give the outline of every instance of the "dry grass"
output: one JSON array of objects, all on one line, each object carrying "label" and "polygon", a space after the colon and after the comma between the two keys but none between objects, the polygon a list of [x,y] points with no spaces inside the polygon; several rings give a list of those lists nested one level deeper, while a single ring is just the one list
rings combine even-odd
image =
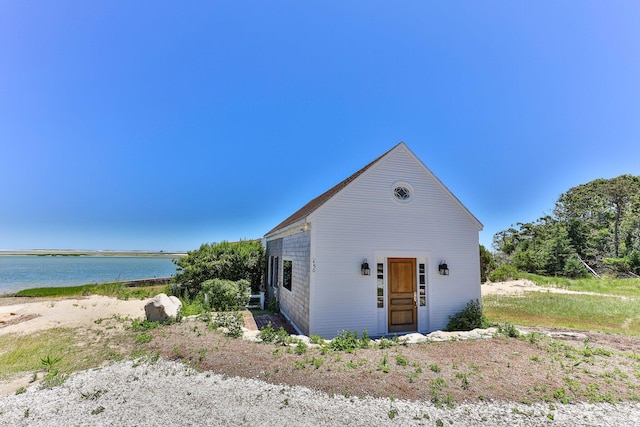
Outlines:
[{"label": "dry grass", "polygon": [[18,334],[10,334],[0,335],[0,383],[8,382],[17,377],[31,374],[34,378],[40,378],[46,369],[41,360],[48,357],[60,360],[55,364],[60,374],[66,375],[79,370],[100,366],[107,362],[122,360],[141,350],[136,345],[136,334],[125,329],[130,320],[115,317],[102,320],[92,328],[55,328],[24,335]]},{"label": "dry grass", "polygon": [[427,401],[445,405],[466,401],[513,401],[525,403],[544,401],[562,403],[582,401],[596,402],[640,401],[640,355],[633,351],[639,348],[640,340],[632,337],[589,333],[589,341],[560,341],[534,334],[529,339],[497,338],[488,340],[464,341],[362,349],[353,353],[337,352],[324,348],[310,348],[296,352],[296,347],[257,343],[227,337],[206,327],[205,323],[185,323],[154,330],[151,342],[143,345],[150,351],[157,351],[168,359],[182,360],[201,369],[227,375],[259,379],[278,384],[300,385],[320,390],[330,394],[387,397]]},{"label": "dry grass", "polygon": [[483,310],[488,319],[493,322],[502,322],[506,321],[520,325],[533,326],[558,327],[640,336],[640,299],[633,297],[614,297],[599,295],[565,294],[542,292],[528,292],[521,296],[490,295],[483,297]]}]

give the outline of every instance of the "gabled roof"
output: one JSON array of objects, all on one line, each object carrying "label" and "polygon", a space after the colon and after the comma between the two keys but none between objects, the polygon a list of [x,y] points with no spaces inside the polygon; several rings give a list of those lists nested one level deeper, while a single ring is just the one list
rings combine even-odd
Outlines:
[{"label": "gabled roof", "polygon": [[482,225],[478,220],[436,176],[410,151],[404,142],[400,142],[392,148],[344,180],[309,202],[278,225],[267,233],[265,237],[272,235],[306,219],[307,217],[318,209],[351,183],[390,153],[400,146],[404,146],[410,154],[420,163],[427,173],[435,179],[450,196],[469,216],[477,225],[479,230],[482,230]]},{"label": "gabled roof", "polygon": [[394,149],[403,143],[401,142],[388,151],[383,154],[344,180],[309,202],[278,225],[267,233],[266,236],[270,235],[278,231],[286,228],[304,219],[324,204],[340,191],[370,168]]}]

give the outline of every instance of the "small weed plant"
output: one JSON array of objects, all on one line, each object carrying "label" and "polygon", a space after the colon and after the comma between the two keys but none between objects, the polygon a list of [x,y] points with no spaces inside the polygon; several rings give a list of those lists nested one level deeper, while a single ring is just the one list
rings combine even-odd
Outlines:
[{"label": "small weed plant", "polygon": [[233,338],[240,338],[243,334],[242,328],[244,324],[242,314],[236,311],[231,313],[225,312],[216,313],[215,317],[212,321],[212,326],[214,329],[221,328],[225,328],[225,335],[229,336]]},{"label": "small weed plant", "polygon": [[382,338],[378,340],[378,347],[381,349],[387,349],[397,345],[397,342],[393,340],[389,339],[385,337],[382,337]]},{"label": "small weed plant", "polygon": [[498,330],[497,333],[501,335],[503,335],[509,338],[519,338],[520,336],[520,332],[513,324],[506,322],[497,325]]},{"label": "small weed plant", "polygon": [[383,358],[379,363],[377,367],[378,370],[384,372],[384,373],[388,373],[390,369],[387,353],[383,356]]},{"label": "small weed plant", "polygon": [[323,338],[318,335],[315,334],[310,336],[310,343],[318,345],[322,345],[326,344],[326,342]]},{"label": "small weed plant", "polygon": [[153,339],[153,335],[149,334],[150,333],[143,332],[135,337],[135,340],[136,344],[144,344],[148,343]]},{"label": "small weed plant", "polygon": [[296,344],[295,353],[298,355],[303,355],[306,353],[307,349],[307,344],[306,344],[303,342],[298,342],[297,346]]},{"label": "small weed plant", "polygon": [[335,351],[344,351],[350,353],[354,353],[357,349],[368,348],[370,343],[370,339],[365,328],[361,337],[358,337],[358,331],[344,330],[339,333],[336,337],[331,340],[330,344],[330,348]]},{"label": "small weed plant", "polygon": [[61,374],[57,366],[60,361],[61,361],[62,357],[58,356],[52,356],[48,354],[43,358],[41,359],[41,363],[44,367],[47,372],[43,378],[42,387],[45,388],[51,388],[58,385],[62,384],[66,380],[67,376]]},{"label": "small weed plant", "polygon": [[399,366],[406,367],[408,363],[407,358],[400,354],[396,356],[396,364]]},{"label": "small weed plant", "polygon": [[291,342],[290,337],[286,330],[281,326],[276,332],[274,340],[274,343],[278,345],[285,346],[289,344]]}]

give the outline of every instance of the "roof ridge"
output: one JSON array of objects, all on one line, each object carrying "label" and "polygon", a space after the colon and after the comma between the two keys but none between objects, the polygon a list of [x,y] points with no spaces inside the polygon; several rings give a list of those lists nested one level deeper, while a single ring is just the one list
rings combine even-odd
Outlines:
[{"label": "roof ridge", "polygon": [[335,195],[356,179],[388,154],[399,146],[405,144],[402,142],[399,143],[357,171],[344,180],[340,182],[307,203],[267,233],[266,233],[265,237],[287,227],[305,218],[323,205]]}]

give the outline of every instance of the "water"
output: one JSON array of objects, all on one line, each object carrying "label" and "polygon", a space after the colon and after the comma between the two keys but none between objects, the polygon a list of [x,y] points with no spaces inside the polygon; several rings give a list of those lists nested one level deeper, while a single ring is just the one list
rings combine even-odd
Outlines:
[{"label": "water", "polygon": [[157,277],[168,277],[176,274],[176,266],[169,257],[119,256],[0,256],[0,294],[7,293],[13,293],[23,289],[41,287],[56,287],[152,278]]}]

